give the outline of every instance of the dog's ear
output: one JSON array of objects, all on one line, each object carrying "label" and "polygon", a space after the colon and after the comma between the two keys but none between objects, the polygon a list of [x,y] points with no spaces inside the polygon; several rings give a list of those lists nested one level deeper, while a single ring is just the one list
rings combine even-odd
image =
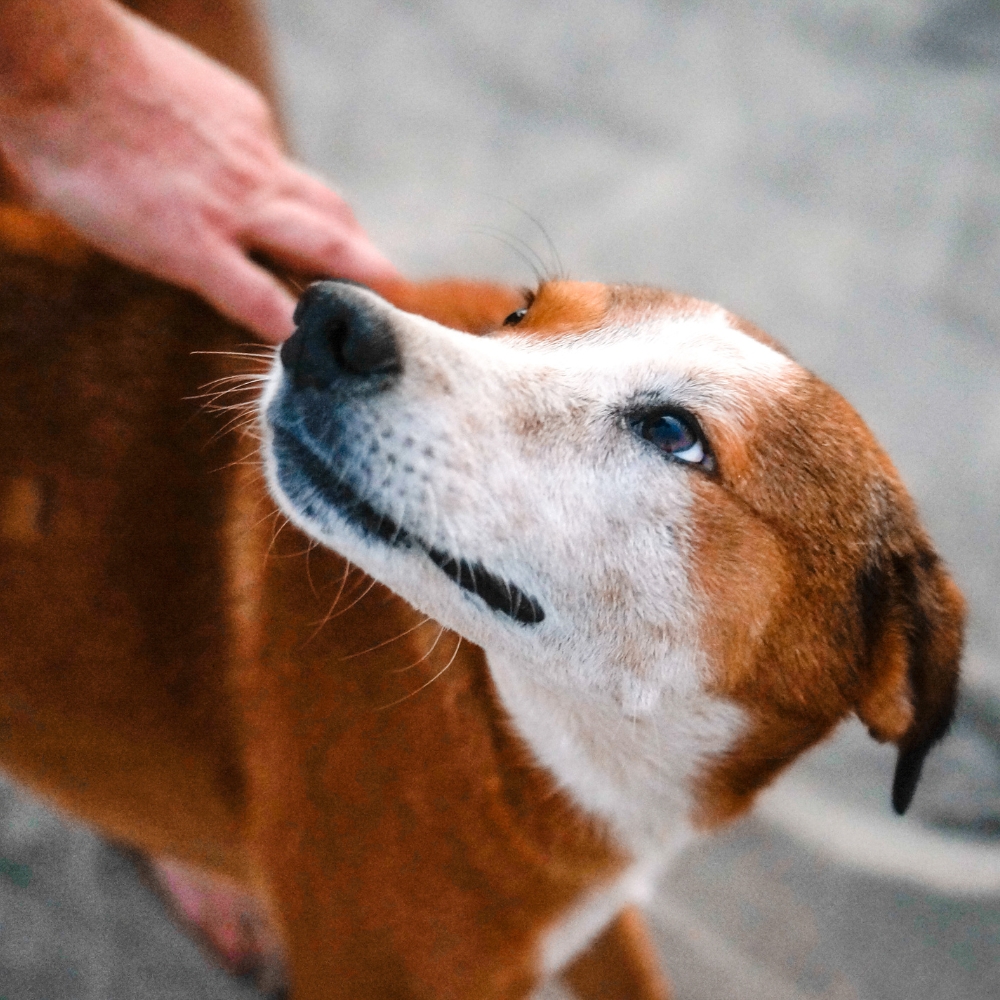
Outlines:
[{"label": "dog's ear", "polygon": [[419,283],[398,279],[384,279],[371,285],[373,289],[398,308],[424,316],[445,326],[471,333],[483,333],[499,328],[508,315],[525,305],[524,293],[515,289],[493,283],[460,279],[449,279]]},{"label": "dog's ear", "polygon": [[903,814],[911,802],[927,752],[946,733],[954,711],[965,614],[963,597],[918,529],[916,544],[892,551],[888,545],[866,569],[860,582],[860,599],[868,652],[866,678],[855,710],[876,740],[895,742],[899,748],[891,799],[896,813]]}]

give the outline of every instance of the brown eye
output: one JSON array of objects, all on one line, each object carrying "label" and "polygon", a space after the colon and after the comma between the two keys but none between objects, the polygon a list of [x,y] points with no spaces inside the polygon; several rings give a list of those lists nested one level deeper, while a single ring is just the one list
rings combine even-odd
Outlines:
[{"label": "brown eye", "polygon": [[503,326],[516,326],[523,319],[529,308],[524,307],[508,315],[503,321]]},{"label": "brown eye", "polygon": [[632,427],[636,433],[670,458],[692,465],[702,465],[709,468],[713,468],[713,461],[707,450],[697,424],[688,414],[668,411],[649,414],[632,422]]}]

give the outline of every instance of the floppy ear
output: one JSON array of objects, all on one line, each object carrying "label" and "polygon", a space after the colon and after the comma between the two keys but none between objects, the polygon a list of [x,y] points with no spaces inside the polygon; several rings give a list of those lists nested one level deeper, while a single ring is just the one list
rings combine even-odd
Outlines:
[{"label": "floppy ear", "polygon": [[962,596],[923,537],[915,549],[903,553],[885,552],[864,572],[860,587],[862,614],[868,639],[868,679],[855,710],[876,740],[896,742],[899,750],[892,791],[892,805],[899,815],[910,805],[928,750],[946,733],[954,712],[965,612]]}]

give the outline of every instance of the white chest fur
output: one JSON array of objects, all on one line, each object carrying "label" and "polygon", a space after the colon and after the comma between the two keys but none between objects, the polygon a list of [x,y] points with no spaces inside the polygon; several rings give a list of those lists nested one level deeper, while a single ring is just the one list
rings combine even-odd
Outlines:
[{"label": "white chest fur", "polygon": [[641,715],[628,715],[612,701],[535,681],[530,667],[490,652],[490,667],[501,699],[518,732],[560,786],[584,811],[605,821],[623,849],[638,860],[675,853],[690,837],[690,814],[694,800],[692,782],[707,759],[725,751],[742,727],[742,713],[738,707],[694,689],[681,695],[664,691],[655,705],[649,705]]},{"label": "white chest fur", "polygon": [[626,905],[633,904],[644,905],[651,900],[657,878],[667,859],[648,859],[632,866],[610,885],[601,887],[584,898],[545,934],[542,940],[540,960],[540,971],[545,978],[551,977],[567,966],[611,921]]},{"label": "white chest fur", "polygon": [[605,821],[620,847],[635,860],[625,874],[578,902],[542,939],[541,970],[548,975],[559,970],[585,947],[627,903],[645,903],[652,892],[657,876],[694,836],[690,815],[694,800],[692,782],[706,758],[726,750],[741,729],[742,714],[738,708],[697,691],[665,697],[642,716],[628,717],[617,704],[540,684],[524,664],[511,662],[501,655],[489,654],[490,667],[502,701],[519,733],[561,788],[585,812]]}]

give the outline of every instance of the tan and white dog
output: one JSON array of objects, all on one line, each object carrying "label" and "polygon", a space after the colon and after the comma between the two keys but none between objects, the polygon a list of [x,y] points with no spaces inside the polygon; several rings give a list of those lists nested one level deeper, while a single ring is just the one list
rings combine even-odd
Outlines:
[{"label": "tan and white dog", "polygon": [[[273,363],[259,407],[268,482],[290,520],[327,547],[314,548],[292,527],[272,537],[262,479],[233,435],[216,439],[185,397],[230,371],[243,334],[186,295],[112,264],[48,221],[11,207],[0,210],[0,352],[7,388],[0,400],[0,619],[0,764],[16,778],[95,827],[151,856],[180,903],[199,879],[253,913],[253,934],[233,946],[232,965],[282,952],[294,997],[524,997],[545,977],[559,972],[581,998],[662,998],[667,993],[637,909],[659,870],[688,838],[740,814],[779,770],[851,712],[901,749],[892,800],[905,809],[929,746],[945,731],[954,701],[963,614],[961,598],[940,565],[888,460],[844,401],[753,328],[715,306],[652,290],[552,281],[531,296],[477,283],[399,284],[375,292],[338,281],[313,285],[299,306],[298,329]],[[228,949],[212,915],[187,910],[218,950]]]},{"label": "tan and white dog", "polygon": [[759,331],[712,305],[644,288],[546,282],[493,333],[475,339],[395,308],[368,290],[340,281],[314,284],[299,304],[297,333],[281,349],[261,403],[268,482],[284,513],[303,531],[341,553],[429,616],[482,647],[501,707],[533,756],[581,813],[603,824],[626,863],[618,877],[576,903],[539,937],[540,969],[560,971],[626,904],[648,898],[656,872],[694,833],[742,812],[776,772],[854,710],[877,738],[901,744],[892,802],[901,813],[910,802],[926,750],[948,727],[954,696],[962,621],[962,600],[939,566],[889,461],[845,402]]},{"label": "tan and white dog", "polygon": [[[298,330],[263,375],[244,384],[246,335],[189,295],[108,261],[51,220],[0,202],[0,768],[62,809],[149,856],[182,911],[235,966],[282,954],[294,1000],[371,997],[517,1000],[557,972],[582,1000],[660,1000],[668,994],[638,908],[659,870],[689,838],[741,814],[776,773],[851,712],[900,749],[892,801],[905,810],[927,751],[946,729],[955,699],[963,601],[939,562],[891,465],[849,405],[756,329],[715,306],[653,290],[551,281],[531,295],[478,282],[390,283],[375,292],[337,281],[312,286],[299,308]],[[266,85],[259,38],[243,4],[149,0],[138,5]],[[260,464],[189,399],[211,384],[247,392],[263,433],[267,483],[293,525],[273,534]],[[198,907],[208,897],[234,900],[224,921]]]}]

